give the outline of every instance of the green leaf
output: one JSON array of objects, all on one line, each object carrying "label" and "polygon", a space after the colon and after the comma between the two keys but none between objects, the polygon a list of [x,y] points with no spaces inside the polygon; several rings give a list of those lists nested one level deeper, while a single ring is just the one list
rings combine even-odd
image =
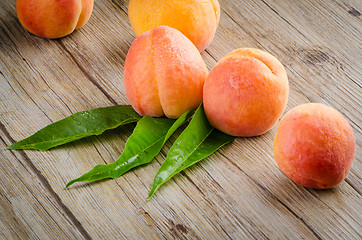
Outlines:
[{"label": "green leaf", "polygon": [[155,176],[153,184],[148,197],[148,201],[158,188],[171,178],[171,177],[194,164],[207,157],[221,147],[229,142],[233,141],[235,137],[227,135],[213,128],[209,123],[204,112],[202,104],[196,111],[189,125],[188,126],[177,139],[169,151],[167,156],[164,162]]},{"label": "green leaf", "polygon": [[69,182],[66,186],[66,188],[76,182],[93,181],[108,178],[116,178],[133,168],[140,165],[151,162],[154,157],[159,153],[162,147],[170,136],[183,124],[191,117],[193,111],[188,111],[179,118],[180,119],[175,120],[164,118],[153,118],[145,116],[138,123],[132,134],[127,141],[125,148],[119,159],[111,164],[105,165],[97,165],[89,172],[76,179]]},{"label": "green leaf", "polygon": [[6,147],[9,149],[31,149],[42,150],[44,151],[54,147],[80,139],[88,136],[101,134],[106,130],[113,129],[126,124],[139,121],[141,118],[133,109],[130,105],[119,105],[93,109],[76,113],[68,117],[47,126],[37,132],[31,136],[13,144],[13,145]]}]

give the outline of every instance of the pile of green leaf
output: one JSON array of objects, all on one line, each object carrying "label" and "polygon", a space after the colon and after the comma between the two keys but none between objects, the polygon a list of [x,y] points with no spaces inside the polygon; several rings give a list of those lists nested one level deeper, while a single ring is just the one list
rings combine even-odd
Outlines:
[{"label": "pile of green leaf", "polygon": [[202,104],[196,111],[188,111],[176,120],[165,118],[154,118],[146,116],[142,117],[135,112],[131,106],[127,105],[119,105],[110,107],[98,108],[76,113],[64,119],[49,125],[27,138],[11,145],[7,149],[28,149],[45,150],[89,136],[102,134],[106,130],[113,129],[129,123],[138,122],[132,134],[127,141],[123,152],[119,158],[111,164],[95,166],[92,170],[66,184],[66,188],[77,182],[93,181],[108,178],[117,178],[134,167],[148,163],[160,152],[164,144],[177,129],[184,124],[188,122],[188,125],[173,144],[169,151],[165,160],[161,166],[154,179],[148,198],[149,200],[157,189],[174,175],[207,157],[227,143],[233,141],[234,137],[225,134],[213,128],[209,123],[205,115]]}]

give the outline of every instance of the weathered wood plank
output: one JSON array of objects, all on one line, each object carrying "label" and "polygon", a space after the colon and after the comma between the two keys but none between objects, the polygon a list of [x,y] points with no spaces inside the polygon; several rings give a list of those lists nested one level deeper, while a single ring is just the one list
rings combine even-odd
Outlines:
[{"label": "weathered wood plank", "polygon": [[[54,218],[73,219],[68,225],[58,227],[58,234],[78,220],[82,226],[67,236],[79,237],[76,232],[95,238],[123,238],[138,239],[179,238],[192,239],[279,238],[308,239],[335,238],[359,239],[361,235],[361,127],[360,111],[361,93],[361,47],[359,43],[361,28],[357,1],[335,1],[329,4],[321,1],[234,1],[220,1],[222,8],[221,22],[214,41],[202,55],[210,69],[224,55],[238,47],[256,47],[269,51],[281,60],[287,68],[291,90],[287,110],[299,104],[312,101],[325,103],[338,109],[347,117],[355,130],[357,143],[356,159],[347,180],[334,189],[323,191],[310,190],[295,185],[280,172],[273,159],[272,146],[275,128],[263,136],[254,138],[241,138],[207,159],[176,176],[158,191],[151,201],[145,202],[154,177],[171,144],[167,143],[165,148],[151,165],[138,168],[118,179],[75,186],[68,190],[63,189],[66,182],[89,170],[96,164],[109,163],[119,156],[133,128],[121,128],[98,137],[92,137],[46,152],[28,151],[12,153],[6,150],[0,151],[3,157],[12,164],[11,169],[21,174],[30,168],[41,173],[33,175],[34,179],[29,179],[26,174],[17,180],[31,191],[40,192],[30,182],[42,181],[48,184],[38,198],[34,198],[31,206],[35,209],[41,208],[41,204],[35,204],[35,200],[46,198],[49,202],[42,202],[52,212]],[[127,18],[127,0],[96,1],[93,15],[86,26],[67,37],[57,40],[40,39],[27,33],[20,25],[16,18],[14,1],[4,0],[0,5],[0,120],[5,130],[1,133],[6,145],[11,138],[20,140],[48,124],[78,111],[96,107],[128,103],[122,83],[123,63],[129,47],[134,37]],[[25,217],[33,211],[16,206],[24,223],[36,225],[33,231],[26,225],[18,233],[22,236],[38,236],[52,228],[40,223],[37,225]],[[0,228],[8,238],[20,225],[10,226],[0,220]],[[15,188],[13,194],[21,198],[27,195]],[[4,211],[8,211],[8,200],[1,201]],[[0,186],[10,185],[10,180],[1,179]],[[46,213],[37,211],[37,218],[43,218]],[[11,135],[4,138],[4,131]]]},{"label": "weathered wood plank", "polygon": [[4,125],[0,125],[0,159],[0,173],[2,181],[0,181],[0,239],[55,239],[59,238],[70,239],[87,239],[88,236],[81,225],[72,214],[66,216],[65,212],[71,212],[63,204],[61,200],[42,177],[41,173],[36,170],[23,152],[11,152],[4,149],[5,146],[11,143],[8,134],[3,126]]}]

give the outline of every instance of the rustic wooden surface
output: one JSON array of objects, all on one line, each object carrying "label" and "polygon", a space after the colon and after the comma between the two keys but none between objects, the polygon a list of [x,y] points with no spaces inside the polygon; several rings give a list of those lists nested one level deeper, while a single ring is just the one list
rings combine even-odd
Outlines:
[{"label": "rustic wooden surface", "polygon": [[357,0],[316,0],[298,1],[266,0],[256,1],[222,0],[220,24],[213,42],[202,55],[210,69],[227,53],[239,47],[256,47],[272,53],[286,66],[290,82],[290,94],[287,110],[305,102],[321,102],[333,107],[343,113],[354,129],[357,145],[353,166],[346,180],[333,189],[320,191],[303,188],[290,181],[278,168],[273,158],[272,143],[276,128],[259,137],[238,139],[202,162],[179,174],[161,188],[150,201],[146,200],[152,181],[170,146],[170,141],[152,163],[134,170],[117,179],[87,184],[78,184],[64,191],[65,184],[70,180],[88,171],[96,164],[110,163],[119,156],[132,129],[121,128],[97,137],[91,137],[46,152],[34,151],[10,151],[4,147],[28,136],[43,127],[78,111],[117,104],[128,104],[122,81],[124,60],[134,37],[127,16],[128,1],[116,0],[96,0],[93,13],[87,25],[69,36],[56,40],[41,39],[26,32],[17,20],[14,0],[1,0],[0,6],[0,239],[179,239],[361,239],[361,202],[361,146],[362,142],[361,127],[361,52],[362,27],[360,14],[361,2]]}]

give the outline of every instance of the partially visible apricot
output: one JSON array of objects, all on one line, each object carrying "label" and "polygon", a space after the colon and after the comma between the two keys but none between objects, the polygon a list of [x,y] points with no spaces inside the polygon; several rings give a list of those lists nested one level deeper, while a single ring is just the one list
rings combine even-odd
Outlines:
[{"label": "partially visible apricot", "polygon": [[280,122],[274,141],[274,154],[277,164],[284,173],[296,183],[309,188],[324,189],[334,187],[345,179],[351,167],[355,151],[355,140],[352,128],[348,122],[337,110],[322,104],[313,103],[297,106],[285,115]]},{"label": "partially visible apricot", "polygon": [[63,37],[82,27],[89,19],[93,10],[94,0],[17,0],[16,3],[17,15],[20,22],[26,30],[35,35],[40,37],[53,39]]},{"label": "partially visible apricot", "polygon": [[205,82],[203,99],[205,111],[208,119],[212,126],[227,134],[235,136],[255,136],[263,134],[273,127],[282,114],[287,104],[288,94],[289,89],[287,75],[283,66],[275,57],[268,53],[258,49],[248,48],[234,50],[219,61],[219,62],[210,72]]},{"label": "partially visible apricot", "polygon": [[124,68],[124,83],[127,96],[133,107],[139,114],[155,117],[160,117],[165,115],[170,118],[177,118],[188,110],[198,107],[202,103],[203,85],[208,72],[205,64],[199,52],[190,40],[177,30],[167,26],[160,26],[137,37],[132,44],[127,55]]},{"label": "partially visible apricot", "polygon": [[214,37],[218,25],[220,14],[220,6],[217,0],[130,0],[129,4],[128,13],[131,25],[136,36],[137,36],[156,27],[163,25],[167,25],[180,31],[193,42],[200,52],[206,48],[210,44]]}]

